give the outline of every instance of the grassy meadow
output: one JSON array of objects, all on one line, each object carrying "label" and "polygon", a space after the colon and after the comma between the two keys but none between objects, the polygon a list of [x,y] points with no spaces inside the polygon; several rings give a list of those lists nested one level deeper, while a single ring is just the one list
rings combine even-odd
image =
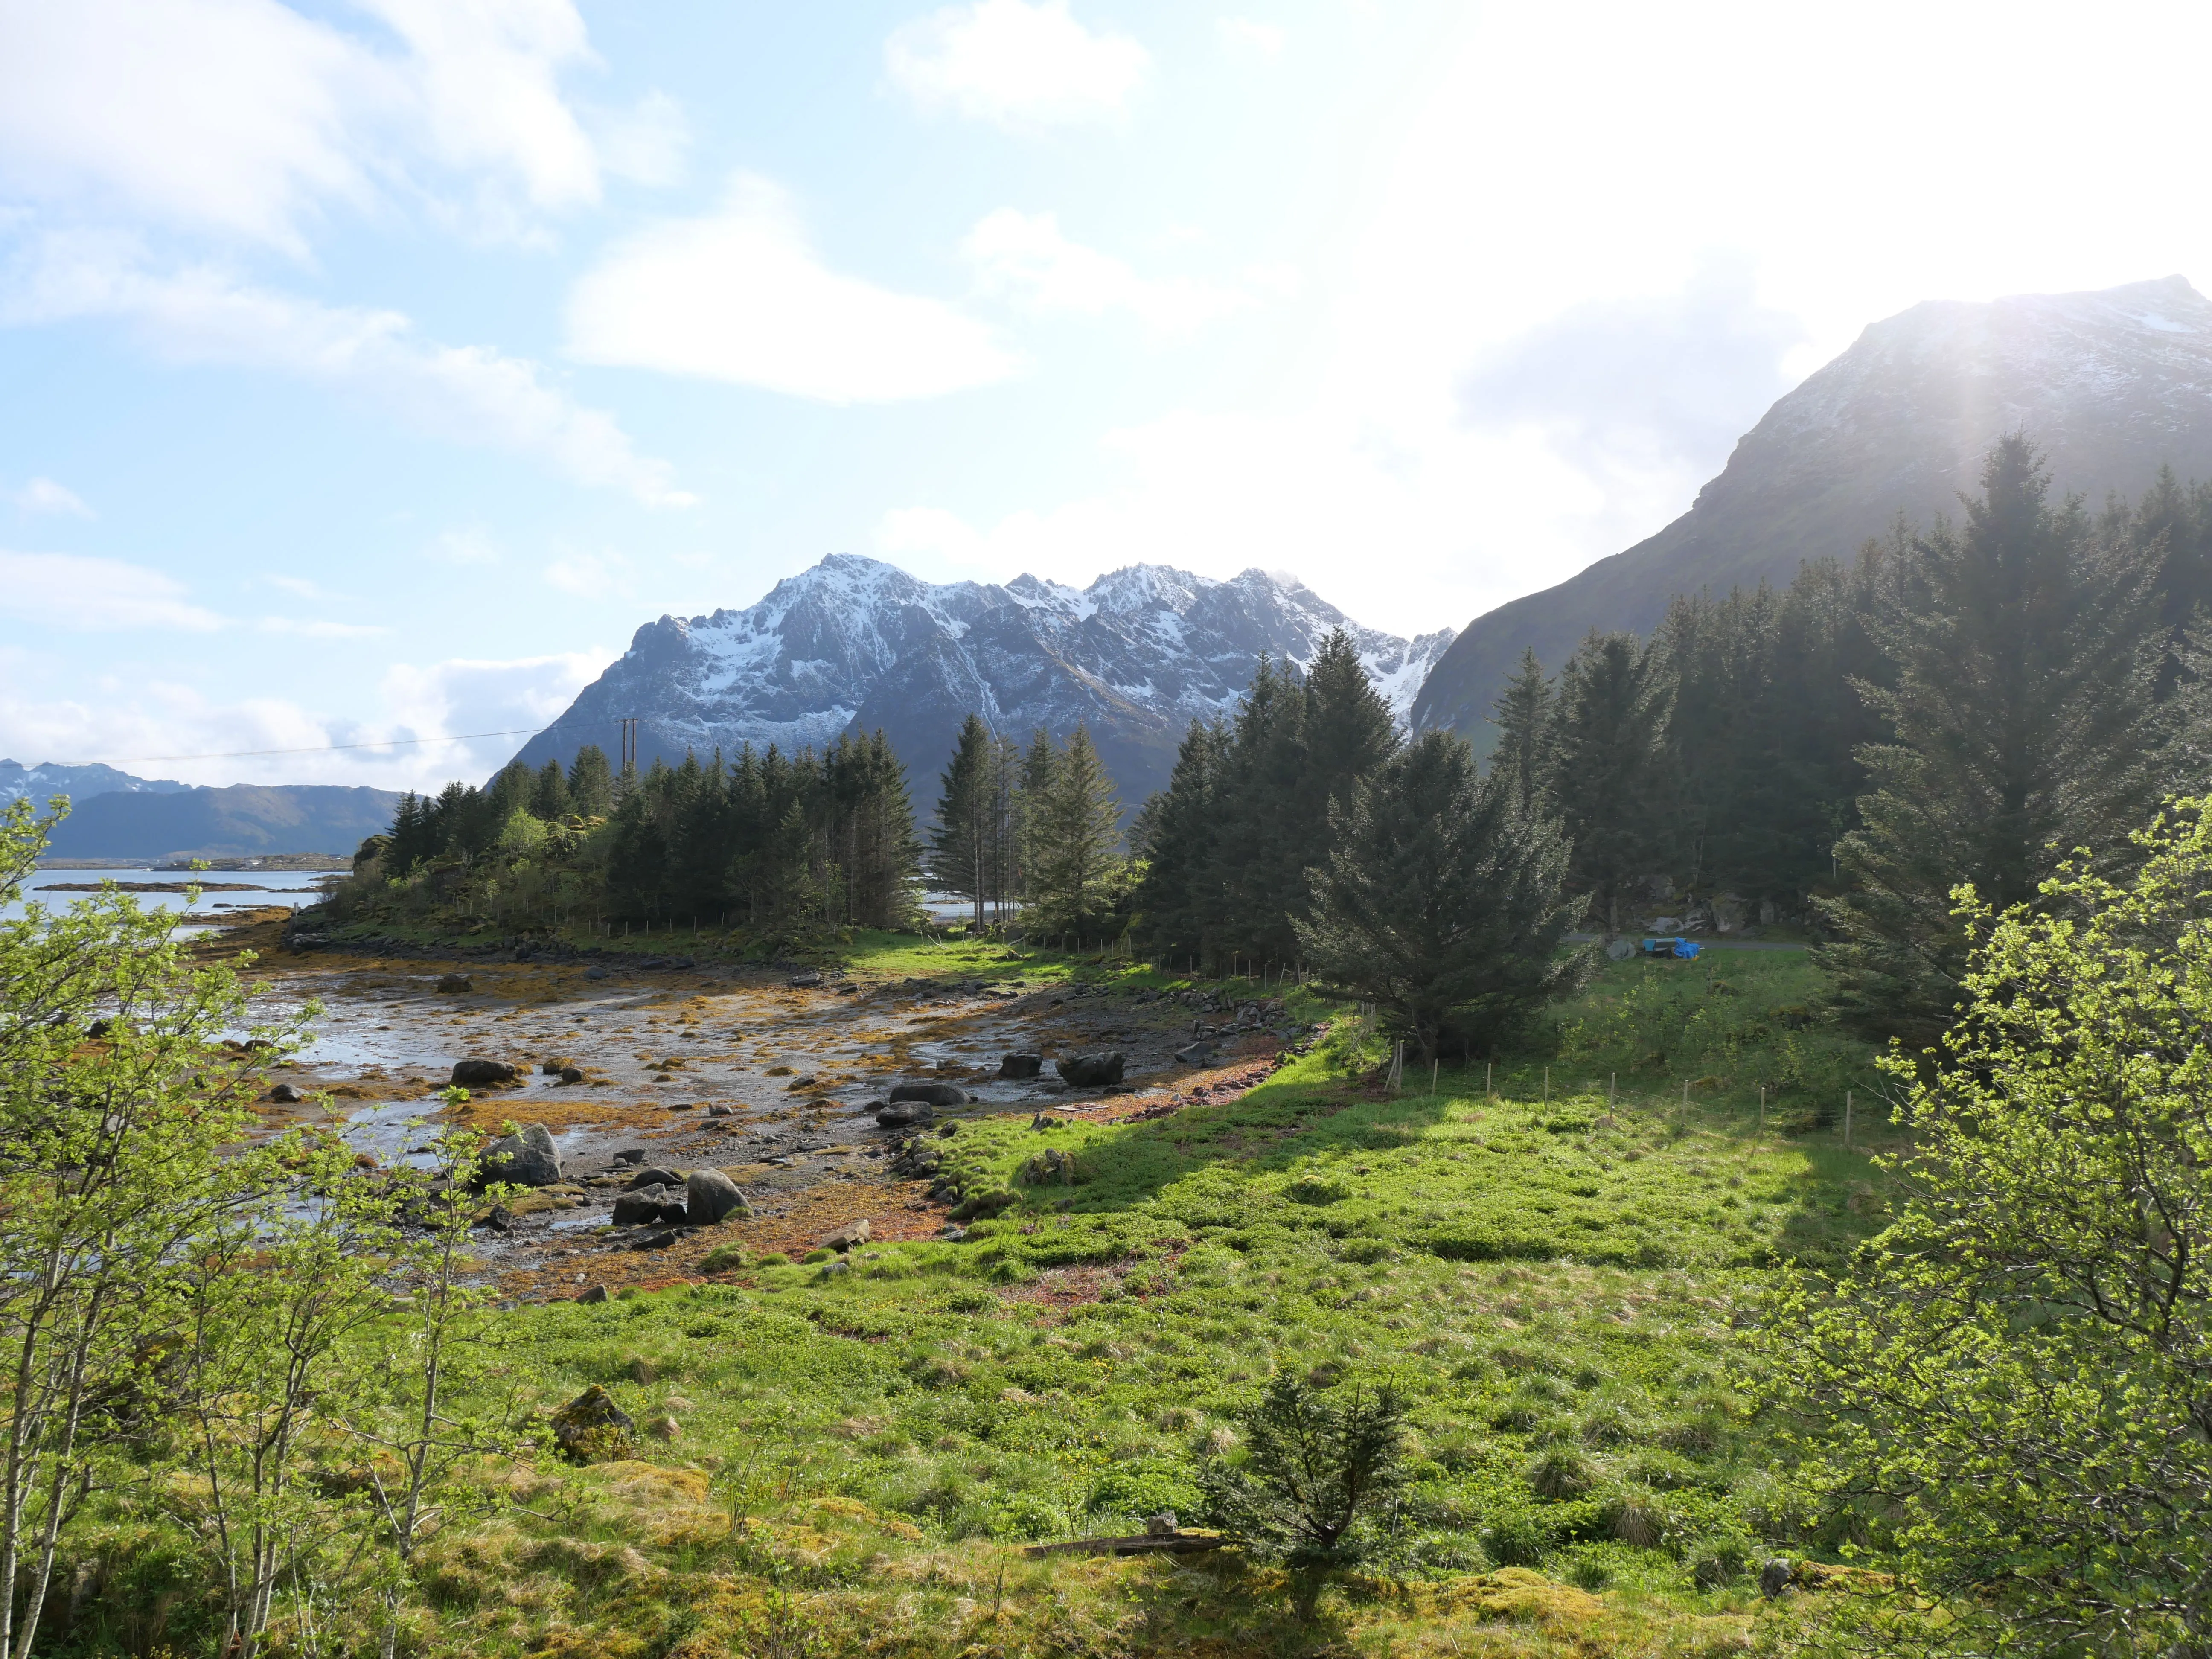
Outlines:
[{"label": "grassy meadow", "polygon": [[[843,1260],[732,1260],[714,1280],[604,1303],[523,1307],[500,1316],[471,1387],[526,1455],[485,1465],[481,1509],[453,1518],[434,1545],[411,1652],[707,1659],[729,1655],[1718,1653],[1777,1642],[1820,1619],[1826,1595],[1762,1601],[1757,1565],[1775,1552],[1836,1560],[1841,1534],[1792,1511],[1765,1424],[1747,1407],[1745,1332],[1782,1262],[1824,1264],[1880,1220],[1876,1113],[1862,1110],[1853,1150],[1827,1121],[1850,1087],[1867,1106],[1864,1054],[1804,1015],[1812,972],[1797,952],[1729,952],[1697,963],[1613,965],[1528,1053],[1457,1065],[1386,1093],[1376,1078],[1383,1045],[1342,1015],[1326,1040],[1244,1097],[1140,1122],[1031,1128],[1025,1115],[966,1121],[934,1143],[965,1190],[1018,1195],[963,1240],[866,1246]],[[1413,1479],[1383,1519],[1382,1554],[1298,1626],[1277,1574],[1225,1552],[1178,1559],[1025,1558],[1024,1543],[1132,1531],[1162,1508],[1199,1521],[1198,1468],[1237,1442],[1237,1411],[1282,1367],[1321,1381],[1392,1381],[1412,1398]],[[605,1386],[641,1427],[631,1456],[577,1468],[551,1455],[545,1414],[591,1384]],[[1005,975],[1002,950],[888,940],[858,952],[862,972]],[[1145,970],[1032,959],[1038,970],[1136,986],[1163,982]],[[141,1619],[158,1583],[115,1599],[115,1620]]]}]

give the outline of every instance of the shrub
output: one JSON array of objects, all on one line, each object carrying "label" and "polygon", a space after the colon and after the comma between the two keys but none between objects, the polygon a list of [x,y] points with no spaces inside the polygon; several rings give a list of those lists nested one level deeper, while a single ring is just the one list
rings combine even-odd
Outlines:
[{"label": "shrub", "polygon": [[1362,1523],[1379,1501],[1405,1483],[1404,1420],[1407,1404],[1393,1385],[1322,1388],[1303,1377],[1279,1372],[1260,1401],[1240,1414],[1249,1450],[1240,1464],[1215,1460],[1202,1471],[1206,1498],[1215,1517],[1243,1534],[1252,1553],[1287,1564],[1300,1619],[1310,1619],[1328,1575],[1363,1560],[1373,1543]]}]

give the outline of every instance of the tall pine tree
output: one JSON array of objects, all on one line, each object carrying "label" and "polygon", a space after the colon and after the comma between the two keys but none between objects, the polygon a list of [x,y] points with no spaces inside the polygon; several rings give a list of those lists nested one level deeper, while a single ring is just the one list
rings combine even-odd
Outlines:
[{"label": "tall pine tree", "polygon": [[1658,763],[1668,717],[1664,667],[1656,653],[1627,633],[1603,634],[1593,629],[1561,672],[1549,799],[1562,818],[1574,849],[1568,886],[1584,898],[1595,924],[1614,933],[1638,914],[1646,898],[1649,878],[1664,872],[1667,839],[1661,817]]},{"label": "tall pine tree", "polygon": [[1952,1018],[1969,944],[1950,895],[1963,882],[1996,909],[2037,902],[2039,887],[2076,848],[2118,853],[2157,795],[2167,718],[2154,700],[2164,653],[2151,562],[2142,548],[2100,544],[2077,500],[2051,503],[2047,473],[2026,438],[2014,434],[1991,447],[1962,526],[1942,521],[1912,542],[1892,590],[1909,600],[1875,611],[1875,635],[1895,667],[1895,685],[1870,694],[1894,736],[1860,751],[1873,787],[1859,804],[1864,825],[1842,840],[1838,856],[1849,887],[1823,907],[1841,939],[1820,951],[1839,1011],[1862,1029],[1903,1036],[1917,1048],[1933,1042]]},{"label": "tall pine tree", "polygon": [[1504,1036],[1531,1010],[1571,987],[1587,970],[1588,955],[1562,955],[1558,950],[1577,904],[1562,896],[1569,855],[1557,822],[1533,812],[1517,786],[1499,773],[1480,780],[1466,742],[1449,733],[1431,732],[1387,761],[1332,810],[1333,845],[1326,865],[1311,873],[1311,914],[1297,925],[1307,960],[1334,986],[1376,1002],[1425,1060],[1434,1058],[1444,1022],[1458,1010],[1472,1042]]},{"label": "tall pine tree", "polygon": [[[1024,810],[1028,846],[1029,919],[1032,933],[1078,933],[1104,923],[1119,897],[1124,861],[1120,858],[1120,807],[1115,789],[1085,726],[1079,725],[1063,750],[1053,751],[1050,763],[1027,769],[1043,781],[1032,793],[1025,778]],[[1040,732],[1040,740],[1049,748],[1049,738]]]},{"label": "tall pine tree", "polygon": [[981,715],[970,713],[962,726],[952,757],[941,775],[939,799],[927,838],[927,874],[939,889],[971,900],[974,926],[979,932],[985,924],[985,907],[994,884],[997,742]]},{"label": "tall pine tree", "polygon": [[1520,666],[1493,704],[1492,721],[1499,729],[1499,739],[1490,761],[1492,775],[1502,775],[1532,806],[1539,805],[1550,781],[1555,698],[1554,690],[1533,649],[1524,649]]}]

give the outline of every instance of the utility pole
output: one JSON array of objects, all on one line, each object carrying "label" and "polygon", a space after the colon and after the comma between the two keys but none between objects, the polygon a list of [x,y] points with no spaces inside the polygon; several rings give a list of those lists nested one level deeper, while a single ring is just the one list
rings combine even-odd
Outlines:
[{"label": "utility pole", "polygon": [[619,772],[623,775],[634,774],[637,762],[637,728],[640,722],[636,716],[618,719],[617,723],[621,729],[621,758]]}]

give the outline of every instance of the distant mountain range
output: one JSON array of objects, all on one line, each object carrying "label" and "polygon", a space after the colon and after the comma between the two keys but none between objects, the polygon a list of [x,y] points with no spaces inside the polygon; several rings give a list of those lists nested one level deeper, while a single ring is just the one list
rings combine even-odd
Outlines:
[{"label": "distant mountain range", "polygon": [[1779,400],[1739,443],[1722,473],[1705,486],[1690,510],[1653,537],[1551,587],[1478,617],[1437,663],[1413,707],[1417,726],[1455,729],[1487,748],[1491,704],[1527,647],[1555,671],[1590,628],[1649,630],[1674,594],[1790,581],[1802,561],[1825,556],[1848,558],[1901,514],[1923,525],[1976,489],[1979,459],[1998,435],[2022,430],[2043,449],[2059,489],[2138,496],[2166,463],[2186,478],[2212,477],[2212,303],[2179,276],[2087,294],[2016,296],[1989,303],[1927,302],[1869,327],[1850,348]]},{"label": "distant mountain range", "polygon": [[1006,584],[930,584],[876,559],[838,554],[782,582],[754,606],[687,619],[666,616],[638,629],[629,651],[581,693],[558,721],[521,750],[524,761],[568,760],[586,742],[617,755],[619,719],[638,719],[640,763],[776,744],[787,751],[881,727],[906,763],[918,811],[927,814],[959,726],[971,710],[1018,740],[1042,726],[1062,738],[1085,722],[1131,809],[1164,782],[1189,721],[1231,713],[1263,655],[1303,665],[1333,627],[1349,629],[1376,685],[1403,719],[1429,667],[1452,638],[1449,629],[1410,641],[1359,626],[1292,578],[1252,569],[1219,581],[1155,565],[1127,566],[1080,590],[1023,575]]},{"label": "distant mountain range", "polygon": [[189,858],[234,858],[306,853],[350,855],[364,838],[388,829],[399,795],[382,789],[319,785],[199,787],[142,779],[106,766],[25,765],[0,759],[0,802],[33,796],[42,809],[58,794],[70,797],[72,811],[57,827],[46,853],[49,858],[168,861]]},{"label": "distant mountain range", "polygon": [[12,760],[0,760],[0,805],[30,796],[40,810],[45,810],[53,797],[64,794],[75,803],[110,793],[172,794],[185,791],[189,787],[173,781],[142,779],[103,764],[70,766],[48,763],[29,768]]}]

